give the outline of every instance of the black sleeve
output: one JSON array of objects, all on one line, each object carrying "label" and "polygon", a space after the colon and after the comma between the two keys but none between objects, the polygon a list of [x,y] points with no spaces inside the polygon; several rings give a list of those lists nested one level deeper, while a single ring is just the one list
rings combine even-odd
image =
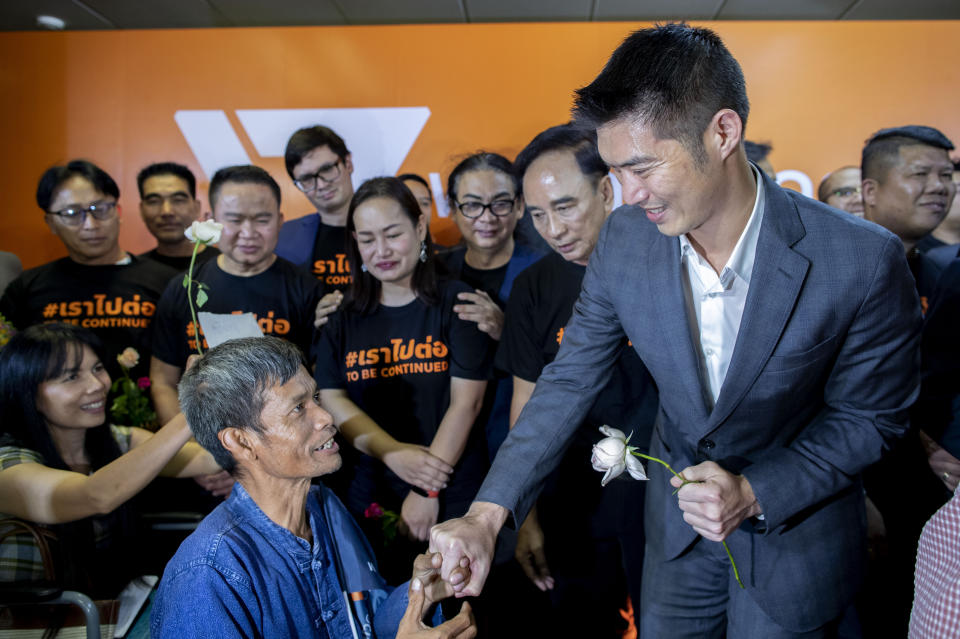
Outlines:
[{"label": "black sleeve", "polygon": [[461,292],[472,292],[471,288],[464,283],[451,281],[447,283],[441,309],[444,315],[445,339],[450,350],[450,376],[475,380],[490,380],[493,376],[493,368],[494,344],[487,334],[479,330],[476,323],[471,321],[461,320],[453,310],[457,294]]},{"label": "black sleeve", "polygon": [[157,310],[151,326],[152,332],[152,356],[170,365],[184,368],[191,351],[188,344],[188,339],[197,339],[196,335],[190,336],[185,334],[190,322],[186,296],[182,286],[182,279],[177,277],[170,281],[157,304]]},{"label": "black sleeve", "polygon": [[537,334],[535,318],[536,309],[533,298],[533,277],[528,269],[517,278],[512,289],[505,313],[505,323],[496,357],[497,368],[511,375],[532,383],[536,381],[545,365],[540,347],[543,337]]},{"label": "black sleeve", "polygon": [[8,285],[0,301],[0,313],[18,330],[23,330],[29,326],[29,319],[26,313],[27,306],[26,299],[26,291],[22,273]]},{"label": "black sleeve", "polygon": [[343,365],[344,359],[343,347],[344,343],[343,334],[345,316],[343,311],[338,310],[329,316],[329,321],[317,331],[314,348],[315,360],[314,378],[319,389],[346,389],[346,372]]}]

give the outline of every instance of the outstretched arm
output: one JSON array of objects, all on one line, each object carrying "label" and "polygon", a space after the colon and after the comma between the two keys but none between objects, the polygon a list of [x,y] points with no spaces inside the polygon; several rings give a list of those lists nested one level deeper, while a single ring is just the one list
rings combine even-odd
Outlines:
[{"label": "outstretched arm", "polygon": [[[144,438],[141,444],[90,475],[69,471],[54,469],[38,463],[23,463],[0,471],[0,503],[4,504],[5,512],[30,521],[45,524],[65,523],[94,515],[109,513],[141,490],[165,468],[178,454],[192,435],[182,414],[178,415],[151,437]],[[217,470],[212,458],[206,459],[201,454],[186,452],[185,466],[197,471],[204,470],[209,472]]]}]

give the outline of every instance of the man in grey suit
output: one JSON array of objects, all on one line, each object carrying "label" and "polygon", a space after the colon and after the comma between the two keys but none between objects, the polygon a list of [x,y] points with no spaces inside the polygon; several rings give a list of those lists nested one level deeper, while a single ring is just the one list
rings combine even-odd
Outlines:
[{"label": "man in grey suit", "polygon": [[[618,48],[594,82],[577,92],[576,120],[597,129],[600,153],[622,183],[626,206],[610,215],[588,265],[581,294],[555,362],[547,367],[466,516],[434,527],[430,545],[444,554],[443,569],[469,559],[472,576],[459,595],[475,594],[482,587],[497,530],[509,519],[522,522],[542,483],[607,377],[624,335],[630,340],[657,383],[662,403],[650,450],[689,479],[673,499],[671,487],[681,483],[652,463],[645,514],[647,539],[640,630],[643,637],[833,637],[858,588],[863,566],[865,519],[860,473],[907,430],[906,411],[918,392],[920,310],[899,240],[886,230],[779,187],[746,160],[742,142],[748,107],[742,70],[717,36],[708,30],[673,24],[635,32]],[[726,539],[746,588],[738,587],[720,540]]]}]

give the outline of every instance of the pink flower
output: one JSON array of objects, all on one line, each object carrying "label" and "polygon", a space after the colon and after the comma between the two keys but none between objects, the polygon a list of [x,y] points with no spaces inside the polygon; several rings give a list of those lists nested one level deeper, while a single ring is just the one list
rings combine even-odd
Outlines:
[{"label": "pink flower", "polygon": [[381,506],[375,502],[367,507],[364,512],[364,517],[370,519],[378,519],[383,516],[384,512]]},{"label": "pink flower", "polygon": [[138,387],[142,390],[149,389],[151,384],[149,377],[144,376],[137,379],[137,383]]},{"label": "pink flower", "polygon": [[126,369],[130,369],[134,367],[138,364],[140,357],[138,351],[131,347],[127,347],[121,354],[117,356],[117,360],[120,365]]}]

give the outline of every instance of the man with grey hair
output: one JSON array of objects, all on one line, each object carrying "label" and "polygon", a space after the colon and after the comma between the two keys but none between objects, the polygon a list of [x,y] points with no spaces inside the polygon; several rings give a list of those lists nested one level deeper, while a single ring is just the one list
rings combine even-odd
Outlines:
[{"label": "man with grey hair", "polygon": [[[374,556],[359,527],[331,491],[322,485],[312,485],[312,479],[338,470],[341,464],[332,416],[321,407],[315,383],[295,345],[274,337],[232,340],[212,349],[184,374],[179,385],[180,401],[198,441],[236,481],[230,497],[203,520],[168,563],[154,604],[151,634],[160,638],[317,635],[337,639],[351,637],[474,637],[476,632],[468,604],[451,620],[432,629],[422,622],[428,606],[453,593],[452,586],[438,579],[440,555],[421,555],[416,559],[409,588],[390,589],[377,571]],[[460,567],[455,582],[462,581],[469,573]]]}]

